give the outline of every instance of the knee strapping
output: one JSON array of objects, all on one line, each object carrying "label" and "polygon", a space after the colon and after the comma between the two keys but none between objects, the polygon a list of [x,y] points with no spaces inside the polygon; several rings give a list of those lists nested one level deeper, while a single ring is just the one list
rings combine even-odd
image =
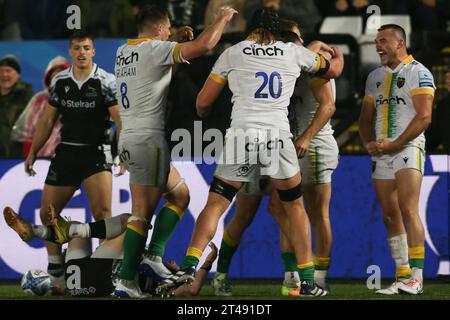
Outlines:
[{"label": "knee strapping", "polygon": [[147,219],[143,217],[131,215],[127,220],[127,224],[128,224],[134,221],[138,221],[143,223],[147,225],[149,230],[152,229],[152,225],[150,223]]},{"label": "knee strapping", "polygon": [[178,182],[173,188],[162,194],[162,196],[166,196],[172,193],[173,193],[180,187],[185,183],[185,179],[183,178],[181,178]]},{"label": "knee strapping", "polygon": [[302,195],[301,181],[298,185],[290,189],[284,190],[278,190],[277,189],[280,200],[283,201],[287,202],[295,200],[301,197]]},{"label": "knee strapping", "polygon": [[209,191],[212,192],[216,193],[222,196],[231,202],[238,191],[238,189],[227,183],[215,177],[214,177]]}]

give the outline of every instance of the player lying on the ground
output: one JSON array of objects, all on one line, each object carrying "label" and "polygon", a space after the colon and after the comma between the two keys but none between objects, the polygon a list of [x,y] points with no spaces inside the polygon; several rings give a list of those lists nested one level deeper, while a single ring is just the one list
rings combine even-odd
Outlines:
[{"label": "player lying on the ground", "polygon": [[[32,225],[23,219],[9,207],[5,207],[3,212],[5,220],[10,227],[19,235],[21,239],[28,242],[34,237],[61,244],[69,242],[65,257],[65,269],[66,293],[75,296],[106,296],[111,294],[114,290],[123,257],[123,240],[129,214],[125,213],[111,218],[90,223],[82,223],[75,221],[67,221],[60,217],[52,205],[48,211],[51,219],[49,226],[39,225]],[[191,296],[199,293],[211,267],[217,256],[217,249],[212,242],[210,246],[212,250],[196,276],[192,285],[184,285],[177,288],[165,288],[156,294],[174,296]],[[154,294],[159,283],[141,274],[140,282],[145,285],[150,294]],[[96,238],[105,239],[95,251],[91,251],[90,238]],[[174,263],[167,264],[172,271],[178,271],[178,266]]]}]

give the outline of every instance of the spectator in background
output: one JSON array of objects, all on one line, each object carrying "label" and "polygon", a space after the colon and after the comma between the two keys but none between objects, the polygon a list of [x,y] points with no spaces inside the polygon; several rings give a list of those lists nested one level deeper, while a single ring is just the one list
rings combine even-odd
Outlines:
[{"label": "spectator in background", "polygon": [[21,69],[18,61],[16,57],[12,55],[8,55],[0,58],[0,157],[6,157],[10,158],[17,157],[21,157],[21,145],[10,140],[11,131],[15,122],[32,96],[32,87],[30,84],[23,82],[20,78]]},{"label": "spectator in background", "polygon": [[[26,157],[29,153],[33,137],[35,133],[37,124],[44,113],[45,107],[49,99],[49,95],[48,88],[52,79],[57,73],[70,67],[70,63],[65,57],[57,56],[49,62],[49,63],[44,74],[44,89],[33,96],[25,109],[15,123],[11,132],[11,140],[23,143],[22,157]],[[61,142],[60,130],[62,125],[59,119],[58,119],[53,128],[51,135],[47,141],[37,154],[38,157],[45,157],[49,158],[54,156],[56,146]]]},{"label": "spectator in background", "polygon": [[66,38],[71,30],[67,28],[66,23],[69,16],[66,11],[69,6],[73,4],[74,1],[68,0],[39,0],[38,2],[34,0],[21,0],[20,17],[20,26],[23,39],[45,39]]},{"label": "spectator in background", "polygon": [[[321,14],[324,16],[339,16],[360,15],[366,18],[368,17],[366,14],[366,9],[370,4],[375,4],[380,6],[383,14],[387,14],[380,2],[383,2],[383,0],[378,1],[376,0],[369,1],[367,0],[327,0],[325,1],[316,1],[316,2]],[[402,0],[399,0],[400,3]]]},{"label": "spectator in background", "polygon": [[273,9],[278,12],[280,18],[292,20],[298,23],[304,33],[311,33],[316,32],[322,19],[318,9],[314,0],[246,0],[245,3],[244,12],[246,20],[249,21],[256,10],[262,7],[268,7]]},{"label": "spectator in background", "polygon": [[99,0],[95,1],[87,0],[78,0],[82,15],[81,21],[83,30],[87,30],[95,38],[124,37],[132,38],[137,31],[135,28],[135,14],[133,4],[139,1],[119,0]]},{"label": "spectator in background", "polygon": [[18,16],[18,11],[20,3],[16,1],[12,0],[0,0],[0,40],[22,40],[20,29],[20,27],[17,16]]},{"label": "spectator in background", "polygon": [[[162,5],[167,7],[172,20],[172,27],[178,27],[188,25],[194,28],[194,30],[204,30],[204,19],[206,7],[208,4],[208,0],[137,0],[129,0],[132,7],[133,16],[137,16],[141,8],[145,5]],[[175,33],[171,30],[172,34]]]}]

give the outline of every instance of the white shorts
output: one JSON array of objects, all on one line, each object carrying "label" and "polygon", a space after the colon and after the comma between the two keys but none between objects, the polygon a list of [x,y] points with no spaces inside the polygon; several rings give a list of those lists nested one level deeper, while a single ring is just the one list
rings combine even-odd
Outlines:
[{"label": "white shorts", "polygon": [[119,145],[119,156],[121,160],[125,165],[130,174],[130,184],[149,186],[164,188],[166,187],[168,176],[170,169],[170,154],[164,134],[160,133],[154,133],[145,135],[131,134],[127,134],[121,135]]},{"label": "white shorts", "polygon": [[380,157],[372,157],[372,179],[385,179],[394,180],[396,172],[402,169],[416,169],[423,175],[424,171],[425,155],[425,150],[417,146],[407,146],[398,152],[392,155],[384,155]]},{"label": "white shorts", "polygon": [[234,181],[248,182],[254,174],[259,174],[265,176],[269,176],[276,179],[286,179],[295,176],[299,171],[299,167],[291,133],[279,130],[273,130],[253,129],[241,130],[230,128],[226,134],[224,148],[219,159],[219,163],[215,172],[215,176]]},{"label": "white shorts", "polygon": [[316,136],[310,143],[307,155],[299,160],[302,177],[302,184],[318,184],[331,183],[333,171],[337,168],[339,157],[339,149],[336,141],[332,135],[328,135],[324,136]]}]

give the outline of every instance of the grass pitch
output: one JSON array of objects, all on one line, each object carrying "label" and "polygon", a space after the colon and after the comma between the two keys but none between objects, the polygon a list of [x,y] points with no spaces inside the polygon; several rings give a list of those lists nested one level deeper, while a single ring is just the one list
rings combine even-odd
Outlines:
[{"label": "grass pitch", "polygon": [[[439,280],[425,281],[424,294],[417,296],[406,295],[386,296],[377,295],[374,291],[370,290],[366,287],[365,281],[355,281],[353,280],[347,283],[340,281],[330,281],[331,293],[328,297],[318,298],[313,299],[330,300],[430,300],[450,300],[450,284],[448,280],[444,281]],[[214,293],[209,281],[204,286],[198,297],[170,298],[172,300],[180,299],[199,300],[294,300],[299,298],[283,297],[280,294],[281,280],[255,280],[253,281],[248,280],[244,281],[231,281],[233,292],[233,296],[224,298],[214,296]],[[48,295],[41,297],[36,297],[25,294],[17,283],[6,284],[0,285],[0,300],[67,300],[74,299],[79,300],[84,298],[74,298],[67,296],[60,297]],[[383,281],[382,287],[389,285],[389,282]],[[105,299],[109,300],[114,298],[105,297],[95,299]],[[158,297],[153,297],[152,300],[162,300]],[[95,298],[87,298],[91,300]]]}]

